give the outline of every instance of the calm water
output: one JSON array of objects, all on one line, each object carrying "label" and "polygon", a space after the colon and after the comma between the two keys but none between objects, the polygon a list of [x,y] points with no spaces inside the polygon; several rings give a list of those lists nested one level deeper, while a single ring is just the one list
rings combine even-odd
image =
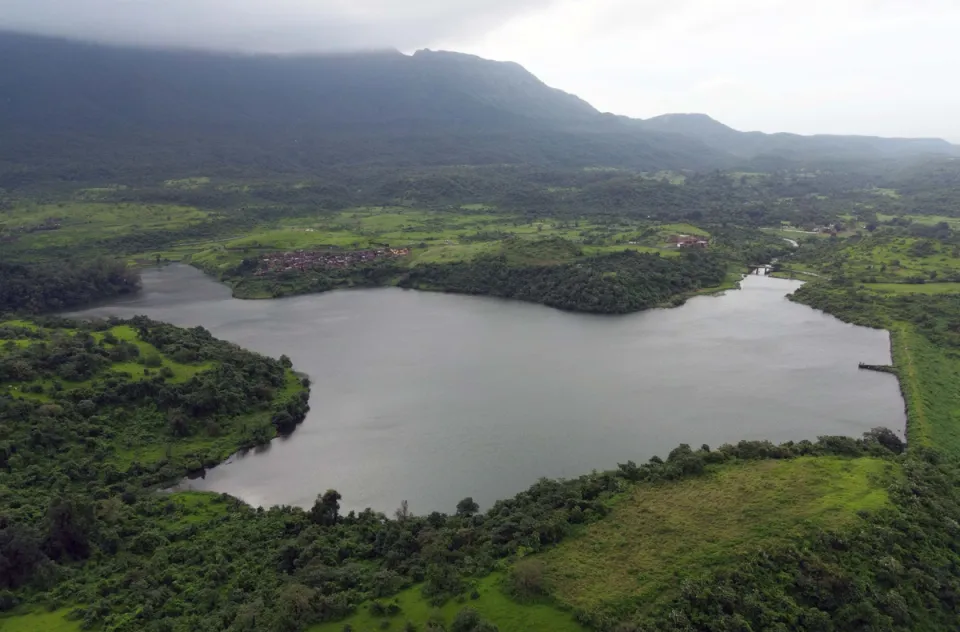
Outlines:
[{"label": "calm water", "polygon": [[345,508],[371,507],[390,513],[406,498],[414,512],[453,511],[457,501],[470,494],[484,506],[521,491],[541,477],[567,477],[665,453],[680,443],[717,445],[742,439],[797,440],[827,434],[856,435],[881,424],[901,431],[904,425],[903,403],[894,376],[858,370],[857,363],[890,363],[887,332],[852,326],[785,299],[797,282],[751,276],[740,290],[717,297],[698,297],[680,308],[616,317],[577,315],[535,305],[492,299],[389,289],[346,291],[269,301],[236,301],[227,289],[186,266],[145,271],[143,294],[81,313],[87,315],[148,316],[186,326],[202,325],[218,336],[271,356],[287,354],[313,381],[310,415],[295,433],[260,452],[235,457],[190,485],[235,494],[253,504],[311,505],[318,492],[334,487],[343,494]]}]

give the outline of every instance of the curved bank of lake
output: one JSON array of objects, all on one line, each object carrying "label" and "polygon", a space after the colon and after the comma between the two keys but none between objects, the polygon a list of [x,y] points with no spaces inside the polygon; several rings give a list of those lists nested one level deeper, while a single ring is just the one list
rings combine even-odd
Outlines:
[{"label": "curved bank of lake", "polygon": [[276,440],[264,450],[236,456],[188,485],[233,494],[253,504],[311,505],[317,493],[336,487],[347,509],[370,507],[390,513],[406,498],[414,512],[453,511],[458,500],[470,494],[484,506],[525,489],[540,477],[574,476],[631,459],[640,462],[683,443],[716,445],[742,439],[798,440],[831,433],[855,436],[878,425],[903,431],[904,408],[895,376],[858,369],[858,363],[890,364],[888,332],[850,325],[784,298],[800,283],[757,276],[746,277],[741,291],[693,299],[680,308],[620,316],[596,316],[567,313],[536,305],[486,298],[389,289],[342,291],[267,301],[233,300],[228,289],[186,265],[144,271],[142,294],[78,313],[83,316],[142,315],[184,326],[204,326],[216,336],[271,356],[286,354],[312,379],[311,413],[292,437]]}]

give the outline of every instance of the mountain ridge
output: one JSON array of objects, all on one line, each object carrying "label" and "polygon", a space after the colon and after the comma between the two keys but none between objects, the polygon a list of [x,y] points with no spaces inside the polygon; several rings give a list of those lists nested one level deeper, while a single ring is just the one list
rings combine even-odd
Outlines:
[{"label": "mountain ridge", "polygon": [[602,113],[580,97],[549,86],[515,62],[493,61],[461,53],[425,49],[409,55],[394,50],[316,55],[238,55],[177,49],[137,48],[0,32],[0,57],[8,61],[0,69],[0,133],[8,141],[0,144],[0,187],[16,187],[47,180],[96,181],[221,174],[246,175],[301,174],[338,166],[425,166],[451,164],[528,164],[561,168],[602,166],[644,170],[704,170],[733,167],[770,156],[800,164],[829,160],[877,160],[933,153],[951,154],[957,149],[944,141],[883,139],[872,137],[817,137],[737,131],[705,115],[670,114],[643,120]]}]

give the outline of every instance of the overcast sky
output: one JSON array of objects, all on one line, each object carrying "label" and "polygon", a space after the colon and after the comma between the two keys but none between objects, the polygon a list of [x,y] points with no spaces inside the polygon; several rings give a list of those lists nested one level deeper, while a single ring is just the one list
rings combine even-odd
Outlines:
[{"label": "overcast sky", "polygon": [[960,0],[0,0],[0,28],[118,42],[264,52],[296,52],[393,47],[409,52],[419,48],[449,49],[520,63],[549,84],[580,96],[602,110],[644,118],[667,112],[704,112],[738,129],[808,133],[855,133],[894,136],[941,136],[960,143]]}]

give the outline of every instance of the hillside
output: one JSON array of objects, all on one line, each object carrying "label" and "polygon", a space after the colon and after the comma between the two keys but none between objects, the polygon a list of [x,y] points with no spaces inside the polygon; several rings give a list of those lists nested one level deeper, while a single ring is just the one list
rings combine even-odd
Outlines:
[{"label": "hillside", "polygon": [[549,87],[516,64],[494,62],[467,55],[421,51],[411,56],[393,52],[294,57],[221,55],[195,52],[120,48],[9,34],[0,35],[0,56],[7,61],[0,72],[0,92],[10,96],[0,101],[0,131],[8,141],[0,147],[0,187],[11,187],[37,179],[130,181],[142,177],[228,174],[261,176],[313,172],[335,165],[418,165],[515,163],[569,165],[623,165],[642,169],[710,167],[725,158],[701,144],[609,123],[586,102]]},{"label": "hillside", "polygon": [[798,162],[851,161],[904,158],[925,155],[960,155],[960,149],[944,140],[933,138],[891,138],[845,135],[819,135],[807,136],[785,133],[766,134],[761,132],[744,132],[738,131],[704,114],[668,114],[636,122],[642,129],[655,132],[677,134],[689,139],[700,141],[717,151],[732,155],[742,159],[768,159],[772,157]]},{"label": "hillside", "polygon": [[303,56],[234,55],[175,50],[127,48],[0,32],[0,54],[6,63],[0,69],[0,130],[6,142],[0,145],[0,188],[11,189],[42,181],[129,182],[204,175],[251,177],[312,174],[339,166],[411,166],[521,164],[560,167],[619,167],[646,171],[731,169],[751,160],[797,163],[833,160],[867,160],[954,151],[945,141],[740,133],[703,115],[670,115],[642,121],[601,113],[579,98],[548,86],[519,65],[450,52],[420,51],[410,56],[395,51]]}]

